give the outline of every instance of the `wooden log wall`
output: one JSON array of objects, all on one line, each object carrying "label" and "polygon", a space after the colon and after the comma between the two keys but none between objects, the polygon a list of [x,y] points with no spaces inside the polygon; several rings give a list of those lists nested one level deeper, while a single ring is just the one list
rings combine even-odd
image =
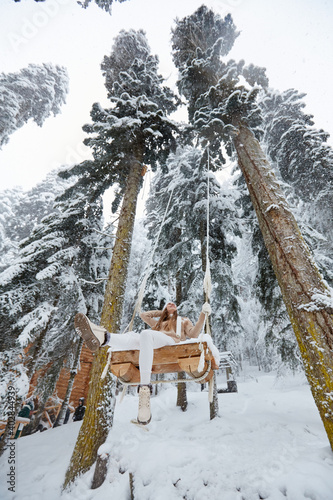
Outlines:
[{"label": "wooden log wall", "polygon": [[[70,404],[75,407],[77,406],[79,398],[82,397],[87,398],[91,367],[93,359],[93,355],[89,349],[83,344],[78,371],[75,377],[74,383],[70,398]],[[54,392],[53,397],[57,397],[63,400],[65,396],[68,384],[70,373],[68,369],[62,369]],[[30,382],[29,392],[28,395],[32,394],[35,386],[36,387],[38,378],[42,375],[45,369],[42,369],[34,374]]]}]

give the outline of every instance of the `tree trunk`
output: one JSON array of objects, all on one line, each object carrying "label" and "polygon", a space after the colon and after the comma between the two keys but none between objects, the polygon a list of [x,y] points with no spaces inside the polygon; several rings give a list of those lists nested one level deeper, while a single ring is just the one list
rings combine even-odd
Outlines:
[{"label": "tree trunk", "polygon": [[[180,407],[184,413],[187,409],[188,404],[186,383],[182,382],[177,384],[177,401],[176,406]],[[178,372],[177,377],[178,380],[184,379],[186,375],[185,376],[185,372],[181,371],[182,372]]]},{"label": "tree trunk", "polygon": [[234,123],[238,128],[238,134],[233,137],[238,156],[239,165],[245,178],[258,219],[260,228],[265,242],[300,349],[307,378],[331,445],[333,450],[333,359],[332,355],[333,341],[333,320],[332,309],[328,307],[329,299],[329,292],[300,233],[297,223],[289,208],[282,191],[253,133],[236,119]]},{"label": "tree trunk", "polygon": [[80,338],[78,344],[76,353],[74,361],[70,371],[70,376],[67,387],[65,396],[60,410],[54,426],[55,427],[63,425],[69,403],[69,401],[73,386],[75,377],[76,376],[83,344],[83,340],[84,339]]},{"label": "tree trunk", "polygon": [[[177,399],[176,406],[180,407],[184,413],[187,409],[188,405],[187,394],[187,390],[186,383],[177,383]],[[182,292],[183,294],[182,282],[180,277],[180,273],[181,272],[177,271],[176,276],[176,295],[175,299],[178,306],[182,301],[183,299]],[[175,228],[174,239],[175,237],[175,242],[181,243],[181,228]],[[177,375],[178,380],[185,379],[186,375],[184,371],[180,371]]]},{"label": "tree trunk", "polygon": [[212,381],[209,382],[213,384],[213,397],[211,402],[210,403],[210,420],[211,420],[217,417],[219,412],[218,395],[217,385],[217,381],[216,372],[214,372],[213,375]]},{"label": "tree trunk", "polygon": [[[113,423],[113,416],[115,404],[115,383],[109,371],[104,380],[100,379],[107,360],[107,349],[101,349],[95,354],[91,372],[91,376],[85,416],[76,443],[66,475],[63,487],[64,489],[81,474],[89,470],[96,460],[100,446],[105,442]],[[136,209],[137,199],[141,183],[142,161],[142,154],[139,150],[135,156],[130,159],[131,165],[121,209],[105,294],[101,318],[101,323],[109,332],[117,332],[120,326],[131,246]],[[102,484],[107,469],[99,463],[95,470],[103,471],[104,477],[99,479],[97,483]],[[97,460],[103,461],[103,457],[107,460],[104,455]],[[98,479],[93,479],[95,485]]]}]

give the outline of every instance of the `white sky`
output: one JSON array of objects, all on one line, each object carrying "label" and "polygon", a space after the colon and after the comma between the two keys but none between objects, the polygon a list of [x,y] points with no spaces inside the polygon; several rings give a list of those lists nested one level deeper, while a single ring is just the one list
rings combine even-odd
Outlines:
[{"label": "white sky", "polygon": [[109,54],[115,37],[121,29],[142,29],[146,31],[153,54],[158,54],[160,61],[160,72],[173,87],[177,76],[170,54],[170,30],[176,17],[180,18],[192,13],[203,3],[212,8],[223,17],[230,12],[238,29],[241,33],[228,57],[266,67],[271,86],[280,90],[293,88],[306,93],[307,111],[315,116],[316,127],[325,129],[333,136],[333,108],[331,98],[331,91],[333,76],[333,2],[329,0],[208,0],[129,0],[124,3],[114,4],[112,17],[93,4],[85,10],[76,4],[76,0],[46,0],[44,4],[26,0],[16,3],[12,0],[1,0],[0,11],[0,71],[5,73],[17,71],[31,63],[49,62],[66,66],[70,77],[70,92],[61,115],[48,118],[42,128],[31,122],[13,134],[9,142],[0,153],[1,190],[18,185],[30,188],[45,177],[46,173],[58,166],[80,162],[89,155],[89,150],[82,143],[84,136],[81,126],[90,121],[89,113],[93,102],[99,102],[108,107],[100,65],[105,54]]}]

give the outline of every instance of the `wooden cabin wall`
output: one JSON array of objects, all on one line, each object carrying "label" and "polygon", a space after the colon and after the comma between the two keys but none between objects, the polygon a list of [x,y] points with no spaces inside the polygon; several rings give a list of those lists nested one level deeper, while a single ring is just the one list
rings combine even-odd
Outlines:
[{"label": "wooden cabin wall", "polygon": [[[77,406],[79,398],[82,397],[87,398],[90,377],[90,373],[93,359],[93,355],[89,349],[84,344],[81,352],[79,368],[74,380],[74,383],[70,398],[70,404],[75,407]],[[68,384],[70,374],[69,370],[62,368],[53,396],[63,400],[65,396]],[[32,394],[35,387],[36,387],[38,378],[45,372],[46,368],[44,368],[34,373],[31,379],[28,396]]]}]

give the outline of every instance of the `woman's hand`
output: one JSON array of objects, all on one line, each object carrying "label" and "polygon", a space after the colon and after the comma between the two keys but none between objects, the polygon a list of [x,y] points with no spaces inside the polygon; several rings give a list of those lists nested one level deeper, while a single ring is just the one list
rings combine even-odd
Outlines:
[{"label": "woman's hand", "polygon": [[211,313],[211,307],[209,303],[207,302],[205,302],[202,307],[202,311],[205,315],[206,314],[210,315]]}]

